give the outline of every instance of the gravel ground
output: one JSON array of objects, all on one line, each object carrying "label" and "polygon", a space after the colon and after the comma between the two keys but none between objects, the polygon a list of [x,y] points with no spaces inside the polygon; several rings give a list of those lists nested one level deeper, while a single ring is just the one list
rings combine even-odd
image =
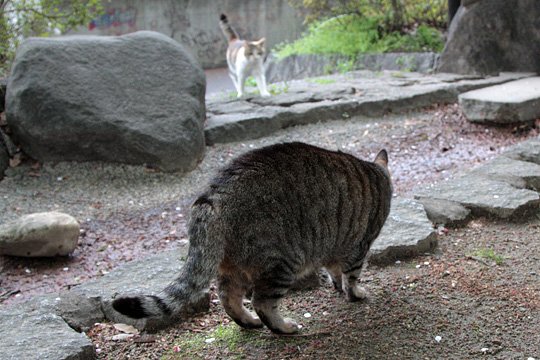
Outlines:
[{"label": "gravel ground", "polygon": [[212,291],[213,301],[210,312],[193,318],[172,328],[153,334],[135,335],[123,341],[113,340],[113,336],[121,334],[111,323],[98,324],[88,333],[97,349],[99,359],[517,359],[540,359],[540,222],[536,219],[523,224],[509,224],[479,219],[462,229],[446,230],[441,233],[437,253],[381,268],[370,266],[361,278],[361,283],[370,293],[369,301],[362,303],[348,303],[341,294],[337,294],[330,284],[317,290],[292,293],[283,301],[282,312],[300,322],[303,327],[299,335],[284,337],[273,336],[268,330],[242,330],[229,319],[218,302],[215,289]]},{"label": "gravel ground", "polygon": [[105,273],[127,261],[144,257],[163,249],[169,249],[186,238],[185,225],[189,204],[216,170],[233,157],[250,149],[278,142],[302,141],[332,149],[339,149],[364,158],[372,158],[382,147],[388,150],[396,194],[409,197],[414,186],[440,181],[495,156],[513,144],[538,135],[538,128],[488,127],[470,124],[463,117],[457,105],[427,108],[423,111],[399,115],[390,114],[380,119],[359,118],[290,128],[269,137],[242,143],[221,144],[208,148],[205,158],[197,169],[183,176],[158,172],[138,166],[95,163],[65,163],[41,165],[28,159],[18,166],[8,170],[7,176],[0,184],[0,223],[28,213],[53,210],[65,212],[74,216],[80,221],[82,231],[79,246],[71,256],[57,259],[35,259],[0,257],[0,302],[15,303],[37,294],[62,290]]}]

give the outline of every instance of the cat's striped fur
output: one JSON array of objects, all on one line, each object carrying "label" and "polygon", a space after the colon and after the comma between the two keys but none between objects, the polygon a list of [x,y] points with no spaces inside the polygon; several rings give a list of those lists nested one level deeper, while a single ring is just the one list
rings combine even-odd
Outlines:
[{"label": "cat's striped fur", "polygon": [[265,73],[263,64],[266,51],[265,48],[265,38],[254,41],[241,40],[237,33],[229,23],[226,15],[221,14],[220,21],[220,26],[224,34],[228,40],[228,48],[226,53],[226,57],[229,70],[229,75],[232,80],[237,91],[237,96],[240,97],[244,95],[245,80],[252,74],[255,78],[261,96],[270,96],[267,87]]},{"label": "cat's striped fur", "polygon": [[[118,299],[112,304],[117,311],[135,318],[150,317],[166,319],[184,313],[186,309],[205,295],[211,279],[217,276],[221,303],[235,322],[246,328],[260,327],[264,323],[275,333],[293,333],[299,329],[292,320],[282,318],[276,309],[278,303],[297,279],[322,267],[327,269],[337,289],[344,292],[350,301],[365,298],[364,290],[356,283],[371,244],[378,235],[389,213],[392,191],[386,151],[382,150],[373,162],[364,161],[346,153],[330,151],[302,143],[287,143],[274,145],[248,152],[235,159],[212,180],[207,190],[194,202],[189,225],[190,247],[187,261],[179,277],[165,289],[162,296],[144,296]],[[251,290],[255,316],[243,306],[243,298]]]}]

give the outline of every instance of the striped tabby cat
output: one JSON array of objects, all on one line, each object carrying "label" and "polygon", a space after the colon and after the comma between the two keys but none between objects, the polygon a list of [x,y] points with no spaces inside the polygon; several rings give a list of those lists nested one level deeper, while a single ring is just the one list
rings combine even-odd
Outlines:
[{"label": "striped tabby cat", "polygon": [[[280,300],[298,279],[322,267],[327,269],[337,289],[344,292],[350,301],[366,298],[366,292],[356,283],[371,245],[379,233],[389,213],[392,191],[390,176],[387,167],[387,154],[385,150],[380,151],[373,162],[364,161],[346,153],[330,151],[302,143],[284,143],[270,146],[248,152],[235,159],[214,178],[207,189],[192,205],[189,227],[190,245],[188,258],[179,277],[164,290],[161,296],[120,297],[113,302],[114,309],[133,318],[154,318],[167,323],[186,313],[186,309],[206,296],[211,279],[217,276],[220,300],[226,311],[236,323],[245,328],[258,328],[264,324],[275,333],[288,334],[298,331],[298,326],[293,320],[282,318],[277,309]],[[251,290],[254,315],[243,306],[244,297]]]},{"label": "striped tabby cat", "polygon": [[229,70],[229,74],[236,88],[238,97],[243,96],[245,83],[246,79],[251,75],[255,77],[260,94],[265,97],[270,95],[267,89],[264,67],[263,63],[265,55],[265,38],[255,41],[241,40],[236,32],[228,22],[226,15],[222,14],[220,18],[220,27],[227,38],[229,43],[226,55]]}]

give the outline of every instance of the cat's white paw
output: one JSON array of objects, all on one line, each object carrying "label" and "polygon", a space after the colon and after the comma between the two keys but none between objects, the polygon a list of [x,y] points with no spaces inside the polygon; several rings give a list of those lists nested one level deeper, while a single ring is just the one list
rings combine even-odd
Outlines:
[{"label": "cat's white paw", "polygon": [[272,95],[268,92],[264,92],[260,94],[262,95],[260,96],[265,97],[269,97]]}]

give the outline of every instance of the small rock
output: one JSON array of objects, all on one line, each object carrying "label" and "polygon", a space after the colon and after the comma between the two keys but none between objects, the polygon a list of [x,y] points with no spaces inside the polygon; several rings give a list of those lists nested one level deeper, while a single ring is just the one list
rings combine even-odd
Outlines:
[{"label": "small rock", "polygon": [[112,336],[111,340],[116,341],[124,341],[129,339],[135,336],[134,334],[130,334],[122,333],[123,334],[119,334]]},{"label": "small rock", "polygon": [[0,225],[0,254],[5,255],[31,257],[65,256],[73,252],[77,245],[80,230],[77,220],[69,215],[57,212],[46,212],[26,215],[16,220]]},{"label": "small rock", "polygon": [[442,339],[442,337],[440,336],[435,336],[435,340],[438,344]]}]

